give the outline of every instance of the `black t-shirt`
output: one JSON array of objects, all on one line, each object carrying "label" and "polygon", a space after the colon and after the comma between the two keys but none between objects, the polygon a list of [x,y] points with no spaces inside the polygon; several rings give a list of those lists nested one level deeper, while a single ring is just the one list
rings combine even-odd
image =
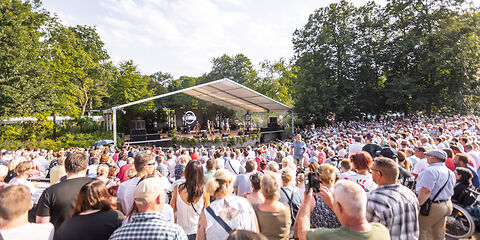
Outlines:
[{"label": "black t-shirt", "polygon": [[380,146],[376,144],[370,143],[372,144],[367,144],[363,146],[362,151],[364,151],[368,152],[371,156],[373,158],[377,157],[376,156],[376,152],[381,150],[382,149],[381,146]]},{"label": "black t-shirt", "polygon": [[415,179],[414,175],[413,175],[402,167],[402,166],[398,164],[399,174],[398,179],[399,183],[411,189],[414,189],[415,185]]},{"label": "black t-shirt", "polygon": [[54,236],[54,240],[88,240],[92,239],[101,240],[107,240],[110,236],[117,228],[121,226],[124,216],[121,212],[114,210],[108,210],[106,211],[101,211],[85,215],[78,215],[74,216],[67,220],[59,227]]},{"label": "black t-shirt", "polygon": [[70,217],[75,206],[78,194],[81,188],[87,183],[93,180],[93,179],[85,177],[79,178],[67,179],[62,182],[53,185],[46,189],[42,194],[38,202],[36,209],[36,216],[40,216],[45,217],[50,216],[50,221],[54,226],[56,231],[59,227],[66,219]]}]

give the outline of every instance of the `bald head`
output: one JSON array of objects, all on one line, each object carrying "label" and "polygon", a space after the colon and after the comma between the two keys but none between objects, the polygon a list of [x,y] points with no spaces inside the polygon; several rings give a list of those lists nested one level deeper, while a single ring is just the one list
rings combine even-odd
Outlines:
[{"label": "bald head", "polygon": [[340,180],[335,184],[334,197],[335,201],[341,205],[343,213],[360,218],[365,218],[366,214],[367,197],[365,192],[360,185],[352,181],[346,180]]}]

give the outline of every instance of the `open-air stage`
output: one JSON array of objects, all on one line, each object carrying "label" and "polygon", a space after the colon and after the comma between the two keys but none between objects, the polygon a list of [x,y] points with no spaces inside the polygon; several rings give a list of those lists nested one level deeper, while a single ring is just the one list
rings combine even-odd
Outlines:
[{"label": "open-air stage", "polygon": [[[208,102],[231,109],[237,112],[242,112],[249,116],[252,113],[266,113],[265,117],[268,119],[275,113],[286,113],[290,114],[292,122],[289,127],[294,130],[293,115],[293,109],[288,106],[229,79],[225,78],[164,94],[116,106],[103,112],[105,121],[106,130],[112,130],[114,143],[117,146],[117,111],[124,111],[124,108],[131,106],[181,93]],[[232,129],[228,135],[219,131],[218,126],[220,125],[216,124],[217,130],[213,135],[206,133],[206,127],[205,120],[214,121],[214,116],[206,116],[204,121],[199,121],[191,110],[189,115],[184,115],[182,124],[176,124],[166,133],[153,133],[147,134],[145,128],[141,129],[134,129],[134,135],[131,130],[130,137],[125,133],[124,142],[129,144],[142,145],[170,146],[174,144],[207,145],[211,143],[220,143],[232,142],[237,143],[236,139],[240,139],[243,144],[247,137],[250,142],[259,143],[269,142],[276,139],[285,139],[287,135],[283,126],[278,125],[275,119],[274,126],[271,122],[262,126],[258,123],[251,124],[251,118],[242,123],[245,128],[256,129],[253,131],[245,131],[236,129]],[[202,131],[199,135],[191,130],[196,121],[200,122]],[[185,129],[187,126],[189,131],[179,131],[179,129]],[[267,123],[267,121],[261,121],[260,122]],[[276,119],[275,114],[273,118]]]}]

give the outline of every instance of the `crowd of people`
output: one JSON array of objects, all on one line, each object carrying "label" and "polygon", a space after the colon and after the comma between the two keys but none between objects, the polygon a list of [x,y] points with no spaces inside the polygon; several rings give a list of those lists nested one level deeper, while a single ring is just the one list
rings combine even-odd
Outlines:
[{"label": "crowd of people", "polygon": [[[120,147],[115,146],[63,149],[57,151],[19,148],[14,151],[2,150],[0,162],[0,238],[7,239],[209,239],[409,239],[444,239],[446,219],[452,211],[452,201],[475,210],[473,204],[476,199],[469,193],[480,186],[478,175],[480,164],[479,138],[480,119],[473,116],[431,117],[394,116],[372,117],[345,122],[337,122],[325,127],[309,126],[298,132],[294,139],[238,148],[230,146],[200,146],[189,148],[174,146],[167,148],[124,145]],[[50,187],[42,188],[37,181],[45,178],[49,179]]]}]

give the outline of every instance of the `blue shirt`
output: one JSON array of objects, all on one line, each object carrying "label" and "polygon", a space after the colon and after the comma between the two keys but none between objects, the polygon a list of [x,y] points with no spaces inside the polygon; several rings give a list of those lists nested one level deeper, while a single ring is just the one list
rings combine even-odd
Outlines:
[{"label": "blue shirt", "polygon": [[306,145],[303,141],[297,142],[296,139],[293,143],[294,151],[293,155],[295,159],[302,159],[304,154],[306,150]]},{"label": "blue shirt", "polygon": [[478,174],[477,173],[472,167],[467,164],[466,168],[470,170],[473,176],[472,181],[473,186],[478,187],[480,187],[480,183]]},{"label": "blue shirt", "polygon": [[454,187],[456,180],[454,173],[447,168],[443,162],[439,163],[435,163],[431,164],[423,171],[418,175],[418,179],[416,187],[417,195],[422,187],[432,190],[429,198],[433,200],[434,196],[436,195],[446,182],[447,182],[444,188],[439,194],[435,200],[449,200],[453,195],[454,191]]}]

